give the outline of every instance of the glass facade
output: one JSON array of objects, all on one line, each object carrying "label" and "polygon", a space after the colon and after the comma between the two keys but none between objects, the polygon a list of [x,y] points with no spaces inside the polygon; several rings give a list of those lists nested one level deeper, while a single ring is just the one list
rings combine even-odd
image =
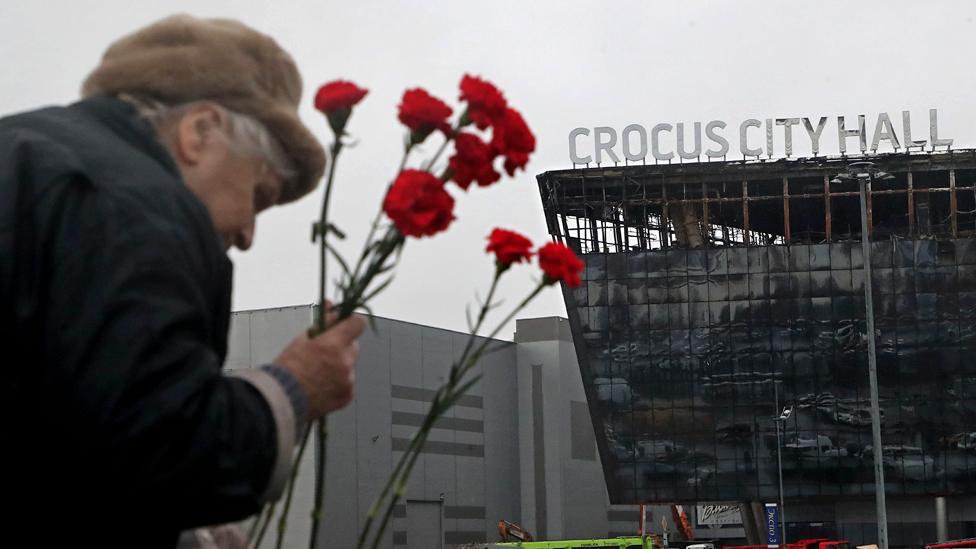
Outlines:
[{"label": "glass facade", "polygon": [[[587,357],[580,363],[594,399],[591,406],[601,427],[611,496],[617,502],[664,501],[761,500],[778,497],[777,445],[781,450],[786,497],[809,496],[869,495],[874,493],[865,332],[863,257],[859,241],[828,244],[721,248],[702,250],[668,249],[585,255],[585,281],[569,295]],[[976,348],[976,239],[873,241],[872,246],[877,348],[887,491],[892,495],[973,493],[976,474]],[[789,405],[794,407],[778,445],[773,417]]]},{"label": "glass facade", "polygon": [[[976,150],[959,151],[753,162],[731,161],[567,170],[540,174],[538,182],[550,234],[575,249],[586,262],[582,287],[564,292],[612,502],[771,501],[779,497],[779,456],[788,500],[866,496],[875,494],[869,391],[859,184],[864,182],[871,262],[886,490],[891,496],[976,494]],[[777,435],[775,417],[791,406],[794,410]]]}]

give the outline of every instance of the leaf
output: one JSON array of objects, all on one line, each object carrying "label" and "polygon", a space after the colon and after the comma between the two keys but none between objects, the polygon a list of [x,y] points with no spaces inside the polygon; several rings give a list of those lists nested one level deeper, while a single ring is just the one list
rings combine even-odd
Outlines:
[{"label": "leaf", "polygon": [[365,246],[360,259],[365,260],[378,246],[378,242],[374,241]]},{"label": "leaf", "polygon": [[368,301],[374,297],[388,286],[393,281],[394,277],[392,275],[384,281],[377,287],[368,294],[362,297],[361,300],[364,303]]},{"label": "leaf", "polygon": [[348,265],[335,248],[327,243],[325,245],[327,250],[332,253],[333,256],[342,268],[343,271],[347,278],[351,278],[352,274],[349,270]]},{"label": "leaf", "polygon": [[329,222],[327,226],[327,230],[335,234],[340,240],[344,240],[346,237],[345,233],[338,228],[337,226],[330,222]]},{"label": "leaf", "polygon": [[368,323],[371,330],[374,334],[378,333],[378,329],[375,317],[371,309],[365,304],[361,304],[359,308],[362,308],[366,314]]},{"label": "leaf", "polygon": [[396,262],[381,266],[380,268],[376,270],[375,274],[378,275],[383,274],[392,270],[396,267]]}]

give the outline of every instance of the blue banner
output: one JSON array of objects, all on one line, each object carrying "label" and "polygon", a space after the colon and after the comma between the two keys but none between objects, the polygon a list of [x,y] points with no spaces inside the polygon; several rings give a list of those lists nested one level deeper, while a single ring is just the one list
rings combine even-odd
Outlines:
[{"label": "blue banner", "polygon": [[765,527],[768,547],[780,547],[780,533],[779,510],[777,504],[771,503],[765,504]]}]

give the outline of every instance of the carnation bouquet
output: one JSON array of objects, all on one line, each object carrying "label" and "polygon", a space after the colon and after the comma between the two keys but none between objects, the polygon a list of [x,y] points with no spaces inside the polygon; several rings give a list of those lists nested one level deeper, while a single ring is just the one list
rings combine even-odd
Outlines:
[{"label": "carnation bouquet", "polygon": [[[327,311],[340,320],[358,311],[369,312],[369,300],[389,286],[400,255],[410,239],[431,237],[448,229],[454,220],[455,199],[448,188],[461,195],[473,184],[484,188],[500,182],[503,172],[510,177],[525,166],[535,149],[535,138],[520,113],[509,105],[501,91],[488,81],[465,74],[460,84],[461,114],[452,122],[453,108],[419,87],[405,91],[398,109],[398,120],[407,128],[402,159],[373,222],[361,252],[352,262],[339,255],[331,241],[346,237],[329,219],[329,203],[335,180],[337,161],[349,137],[346,128],[355,107],[369,92],[348,81],[336,81],[323,85],[315,96],[315,108],[324,114],[333,134],[320,218],[312,226],[312,240],[318,247],[320,266],[318,302],[310,336],[328,330]],[[494,269],[485,299],[480,302],[477,313],[468,319],[469,336],[461,356],[451,365],[446,381],[436,391],[424,420],[399,458],[378,497],[369,510],[358,540],[358,547],[377,547],[387,528],[395,505],[405,496],[408,479],[435,422],[447,412],[480,378],[472,371],[491,339],[546,287],[562,282],[571,287],[579,286],[583,264],[568,247],[551,241],[539,247],[517,232],[496,227],[488,236],[485,251],[494,256]],[[475,335],[487,329],[490,314],[500,306],[495,302],[499,280],[517,264],[530,263],[534,256],[540,269],[537,284],[496,325],[480,343]],[[326,417],[315,424],[318,453],[310,548],[316,547],[324,493],[327,436]],[[298,466],[310,436],[307,429],[297,452],[278,527],[277,547],[282,544]],[[260,545],[274,514],[276,502],[259,515],[249,535],[252,546]],[[326,301],[330,258],[338,267],[335,306]],[[434,154],[425,160],[414,160],[414,151],[434,138],[441,141]],[[444,163],[440,159],[452,145],[454,150]]]}]

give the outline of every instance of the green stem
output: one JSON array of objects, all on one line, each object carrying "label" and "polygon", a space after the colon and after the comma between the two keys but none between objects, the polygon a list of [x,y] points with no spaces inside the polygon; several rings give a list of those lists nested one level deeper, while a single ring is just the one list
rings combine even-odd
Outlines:
[{"label": "green stem", "polygon": [[425,443],[430,430],[423,431],[423,437],[418,437],[418,447],[412,454],[399,480],[395,491],[388,505],[373,542],[372,549],[376,549],[386,529],[395,506],[405,493],[406,485],[413,467],[420,454],[420,450]]},{"label": "green stem", "polygon": [[[472,330],[471,336],[476,336],[487,315],[491,307],[491,303],[498,285],[500,278],[504,271],[497,266],[495,273],[490,289],[484,303],[481,308],[478,318]],[[469,337],[464,350],[457,362],[461,363],[465,360],[474,342],[474,337]],[[449,379],[454,380],[453,374],[455,370],[452,366],[452,377]]]},{"label": "green stem", "polygon": [[[330,232],[328,222],[328,216],[329,206],[338,157],[342,148],[341,133],[337,133],[331,149],[332,156],[325,186],[319,224],[320,266],[319,291],[319,313],[313,328],[314,336],[324,333],[327,328],[326,293],[327,271],[327,239]],[[310,540],[310,547],[315,547],[318,531],[318,521],[316,517],[320,517],[323,495],[322,490],[327,463],[323,452],[316,464],[315,500],[312,514],[313,518],[312,533]],[[320,445],[324,436],[326,416],[317,419]],[[302,444],[302,451],[307,443],[307,437]],[[283,537],[280,533],[279,538],[279,545]]]},{"label": "green stem", "polygon": [[337,160],[342,147],[341,136],[337,135],[331,149],[332,156],[328,171],[319,221],[320,266],[319,289],[319,313],[315,323],[314,335],[320,334],[326,330],[326,293],[327,271],[327,245],[326,241],[329,233],[328,226],[328,211],[336,168]]},{"label": "green stem", "polygon": [[[511,320],[549,284],[542,282],[525,298],[515,307],[503,321],[499,323],[496,327],[484,340],[474,352],[472,356],[466,362],[458,361],[457,363],[459,371],[456,377],[459,379],[475,365],[486,347]],[[469,340],[473,340],[476,336],[473,333]]]},{"label": "green stem", "polygon": [[391,226],[380,242],[380,246],[374,255],[364,274],[352,282],[353,287],[349,294],[343,296],[343,301],[337,306],[339,320],[349,317],[361,305],[360,300],[366,293],[372,280],[379,274],[384,267],[387,259],[404,244],[405,238],[395,227]]},{"label": "green stem", "polygon": [[322,417],[316,422],[317,428],[316,446],[317,448],[317,464],[318,468],[315,480],[315,501],[313,510],[311,514],[312,524],[312,529],[310,539],[310,549],[315,549],[321,521],[324,495],[324,488],[327,470],[326,467],[326,444],[328,436],[328,429],[327,425],[328,415]]},{"label": "green stem", "polygon": [[485,337],[485,342],[481,347],[482,350],[492,338],[493,340],[503,328],[530,302],[544,289],[550,285],[542,281],[527,297],[522,300],[519,305],[512,310],[509,314],[489,335]]},{"label": "green stem", "polygon": [[[378,210],[376,215],[371,225],[369,233],[365,242],[364,248],[358,259],[352,274],[352,280],[357,280],[364,261],[368,257],[375,233],[380,224],[384,212],[382,206]],[[408,141],[398,169],[397,176],[404,170],[409,156],[412,150],[415,145],[410,141]],[[387,188],[387,193],[392,184],[392,182]]]},{"label": "green stem", "polygon": [[[318,456],[315,486],[315,500],[312,515],[312,529],[310,539],[310,549],[314,549],[317,545],[318,534],[321,521],[325,479],[327,472],[326,445],[328,435],[327,416],[324,416],[317,421],[317,442]],[[323,229],[321,244],[320,303],[320,312],[318,324],[323,332],[326,328],[325,303],[326,264],[325,259],[325,240],[328,205],[332,184],[336,159],[341,148],[341,140],[337,138],[333,146],[333,161],[330,168],[320,222]],[[365,279],[360,282],[358,276],[363,261],[367,254],[364,252],[360,257],[350,283],[355,284],[357,290],[353,302],[358,304],[359,299],[389,254],[381,255],[379,267],[368,270]],[[371,243],[382,213],[380,209],[367,237],[366,243],[367,249]],[[411,142],[405,148],[398,173],[403,170],[413,146]],[[346,305],[339,310],[339,320],[348,317],[357,308]],[[343,300],[344,305],[349,300]]]},{"label": "green stem", "polygon": [[[382,503],[390,493],[401,471],[405,465],[412,451],[418,446],[419,442],[417,435],[430,422],[431,425],[436,418],[431,418],[429,413],[422,423],[421,428],[411,440],[410,444],[401,456],[396,466],[387,481],[380,495],[374,501],[367,513],[365,524],[361,531],[357,544],[357,548],[362,548],[364,545],[371,526],[377,514]],[[446,388],[442,386],[435,394],[432,400],[432,410],[437,403],[441,401]]]},{"label": "green stem", "polygon": [[461,127],[460,120],[458,124],[454,127],[449,135],[445,135],[445,139],[435,154],[424,166],[424,171],[430,171],[447,147],[454,139]]},{"label": "green stem", "polygon": [[[379,508],[390,493],[391,488],[395,483],[396,487],[386,506],[386,510],[376,530],[372,547],[376,548],[388,526],[393,508],[403,495],[405,488],[413,467],[432,426],[448,409],[457,396],[454,392],[464,376],[478,361],[484,350],[494,337],[533,299],[548,285],[543,281],[524,299],[509,314],[473,352],[471,351],[476,334],[472,333],[462,355],[452,366],[448,381],[439,389],[421,426],[412,439],[410,445],[395,468],[382,492],[369,511],[366,522],[360,534],[358,548],[362,549],[364,541],[369,537],[369,532]],[[482,307],[475,328],[475,333],[483,322],[489,309],[501,272],[497,271],[487,298]],[[446,402],[448,406],[441,406]]]},{"label": "green stem", "polygon": [[276,508],[276,503],[267,503],[264,507],[261,513],[256,516],[255,521],[250,528],[247,539],[249,543],[249,547],[257,547],[257,543],[254,543],[260,527],[261,537],[263,537],[264,532],[266,529]]},{"label": "green stem", "polygon": [[[304,433],[302,442],[296,455],[293,461],[292,467],[286,494],[285,507],[281,518],[279,522],[279,540],[283,536],[282,532],[285,525],[288,511],[293,494],[295,482],[297,478],[299,467],[308,437],[309,430],[307,427]],[[258,534],[257,538],[254,540],[253,547],[258,548],[263,539],[269,525],[273,518],[274,511],[277,506],[276,502],[270,505],[266,513],[266,519]]]},{"label": "green stem", "polygon": [[415,145],[412,140],[408,140],[405,149],[404,154],[402,158],[397,172],[397,177],[403,171],[406,165],[408,157],[411,151]]},{"label": "green stem", "polygon": [[[396,487],[389,502],[374,539],[373,548],[375,548],[382,537],[387,527],[395,505],[404,495],[406,485],[413,467],[434,424],[448,409],[441,404],[445,401],[444,396],[447,392],[446,385],[440,388],[432,401],[430,409],[421,426],[412,438],[410,446],[401,459],[401,463],[405,461],[404,467],[400,468],[391,475],[388,485],[375,507],[389,494],[388,488],[395,484]],[[366,530],[371,522],[369,520],[360,537],[359,549],[361,549],[366,536]]]},{"label": "green stem", "polygon": [[357,543],[357,548],[361,549],[364,545],[372,524],[379,510],[380,506],[389,494],[392,487],[400,471],[404,466],[410,453],[413,448],[415,443],[415,439],[411,439],[411,444],[401,457],[386,483],[379,497],[373,503],[367,513],[365,523],[360,533]]}]

